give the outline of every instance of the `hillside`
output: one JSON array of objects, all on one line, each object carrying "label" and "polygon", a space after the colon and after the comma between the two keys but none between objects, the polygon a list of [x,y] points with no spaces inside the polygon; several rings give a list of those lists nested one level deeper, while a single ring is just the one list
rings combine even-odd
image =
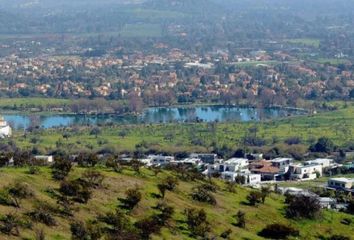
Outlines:
[{"label": "hillside", "polygon": [[[204,208],[207,214],[207,218],[211,225],[211,231],[209,236],[218,236],[226,230],[231,229],[232,233],[229,239],[262,239],[256,234],[268,224],[275,223],[289,224],[300,231],[301,237],[298,239],[317,239],[321,236],[327,237],[332,234],[340,234],[350,236],[354,235],[353,223],[348,226],[340,223],[343,218],[348,218],[354,220],[354,217],[347,214],[328,211],[324,211],[320,220],[287,220],[284,216],[284,197],[273,193],[266,199],[265,204],[261,204],[257,207],[246,205],[246,197],[251,190],[246,188],[236,187],[236,193],[227,192],[225,183],[215,179],[218,189],[214,194],[217,204],[214,206],[193,201],[190,196],[193,187],[200,185],[201,181],[188,182],[180,180],[176,190],[172,192],[166,191],[165,202],[174,208],[174,213],[167,227],[163,227],[160,234],[155,234],[151,239],[194,239],[187,228],[184,210],[188,208]],[[142,194],[142,201],[129,213],[129,218],[134,222],[148,216],[157,211],[152,208],[162,199],[156,198],[159,192],[156,186],[163,179],[173,173],[164,171],[155,176],[154,172],[142,168],[140,175],[126,166],[122,173],[116,173],[104,167],[96,168],[104,177],[103,186],[93,190],[92,198],[85,204],[74,203],[73,216],[62,216],[56,213],[50,213],[55,216],[56,226],[50,227],[33,222],[31,228],[20,227],[20,237],[0,235],[0,239],[34,239],[35,233],[39,229],[43,229],[47,239],[60,240],[71,239],[70,228],[70,223],[75,220],[86,221],[109,212],[113,212],[118,205],[118,198],[124,198],[126,189],[138,186]],[[30,175],[27,168],[4,168],[0,170],[0,176],[2,180],[0,184],[3,193],[5,187],[16,182],[26,183],[35,195],[21,201],[21,207],[17,209],[12,207],[0,205],[0,214],[16,213],[24,222],[27,218],[24,214],[32,210],[34,205],[51,206],[47,209],[58,209],[59,207],[54,197],[55,193],[59,186],[58,182],[52,180],[50,169],[43,166],[38,174]],[[244,229],[234,226],[235,221],[233,217],[240,209],[246,213],[246,228]],[[86,169],[75,167],[71,172],[68,178],[72,180],[81,176]]]}]

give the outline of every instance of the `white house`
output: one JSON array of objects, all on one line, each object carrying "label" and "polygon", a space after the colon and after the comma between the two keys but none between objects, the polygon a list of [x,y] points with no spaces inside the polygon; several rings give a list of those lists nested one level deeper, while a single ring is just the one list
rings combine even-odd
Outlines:
[{"label": "white house", "polygon": [[147,159],[145,159],[147,163],[148,166],[164,166],[169,164],[176,159],[172,156],[154,155],[149,155]]},{"label": "white house", "polygon": [[329,188],[342,189],[349,189],[353,188],[354,184],[354,179],[346,178],[330,178],[328,181],[328,186]]},{"label": "white house", "polygon": [[248,168],[249,164],[248,159],[240,158],[232,158],[228,160],[221,163],[213,164],[208,165],[208,169],[207,174],[210,175],[214,173],[233,172],[233,173],[240,172],[246,173],[249,172]]},{"label": "white house", "polygon": [[52,164],[54,161],[53,156],[49,155],[50,156],[39,155],[34,157],[35,160],[43,163],[44,164]]},{"label": "white house", "polygon": [[275,167],[279,168],[279,173],[286,173],[289,169],[290,164],[294,161],[293,160],[292,158],[276,158],[270,161],[271,162],[273,167]]},{"label": "white house", "polygon": [[228,172],[222,172],[221,174],[221,178],[225,180],[234,182],[237,176],[243,176],[245,180],[245,184],[248,185],[255,185],[261,183],[261,175],[259,174],[246,173]]},{"label": "white house", "polygon": [[322,165],[312,164],[314,165],[290,165],[289,169],[290,173],[291,173],[290,178],[294,180],[310,180],[315,179],[319,176],[322,176],[322,169],[323,171]]},{"label": "white house", "polygon": [[0,117],[0,138],[10,137],[12,134],[12,129],[4,119],[3,117]]},{"label": "white house", "polygon": [[311,165],[315,164],[320,165],[324,168],[327,168],[333,166],[334,162],[334,160],[332,159],[322,158],[318,158],[318,159],[306,161],[304,164],[305,165]]}]

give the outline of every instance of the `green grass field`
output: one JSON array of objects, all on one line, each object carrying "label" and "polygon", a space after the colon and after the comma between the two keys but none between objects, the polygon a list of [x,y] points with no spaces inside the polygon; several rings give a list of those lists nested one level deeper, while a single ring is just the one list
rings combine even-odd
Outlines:
[{"label": "green grass field", "polygon": [[[267,144],[271,145],[275,138],[277,143],[281,144],[287,138],[296,136],[300,137],[305,145],[309,144],[320,137],[328,137],[334,141],[337,145],[342,146],[349,142],[353,141],[352,135],[354,132],[354,108],[353,103],[348,103],[346,107],[343,107],[343,103],[336,103],[340,109],[336,111],[324,112],[309,116],[305,116],[291,117],[279,120],[269,121],[241,123],[243,122],[219,123],[214,125],[203,123],[175,124],[119,125],[101,128],[101,133],[96,136],[90,134],[90,128],[86,127],[81,127],[78,129],[60,129],[38,130],[32,133],[27,133],[25,138],[22,132],[15,132],[13,139],[18,146],[27,149],[32,149],[34,146],[44,151],[54,150],[58,147],[69,150],[98,150],[103,148],[110,149],[117,151],[134,151],[137,144],[141,144],[150,149],[154,149],[158,151],[175,153],[181,151],[195,152],[212,151],[215,144],[220,147],[225,146],[234,149],[242,146],[241,139],[248,133],[248,129],[256,126],[258,129],[257,136],[266,140]],[[69,137],[66,139],[62,138],[64,133],[68,133]],[[123,137],[119,135],[123,131],[127,134]]]},{"label": "green grass field", "polygon": [[[166,193],[165,201],[176,209],[168,228],[164,227],[159,235],[154,235],[152,239],[194,239],[189,236],[189,231],[185,229],[185,216],[183,212],[185,208],[203,208],[207,211],[208,220],[211,224],[211,235],[218,236],[229,228],[233,231],[230,239],[250,239],[254,240],[262,239],[256,234],[268,224],[275,223],[289,224],[300,230],[300,239],[318,239],[318,235],[327,236],[334,234],[353,236],[354,232],[353,224],[347,227],[339,222],[344,218],[354,219],[354,217],[347,214],[324,210],[321,218],[317,220],[289,220],[284,217],[284,197],[273,193],[267,198],[265,203],[255,207],[245,205],[246,197],[251,190],[243,187],[236,187],[236,193],[231,193],[225,190],[225,184],[221,181],[214,179],[219,189],[214,195],[217,202],[216,206],[196,202],[191,199],[190,194],[193,187],[197,186],[200,182],[190,182],[180,181],[176,191]],[[44,229],[47,239],[70,240],[70,223],[73,219],[86,221],[108,212],[113,211],[118,204],[117,197],[123,197],[126,189],[137,186],[142,190],[143,199],[130,215],[131,221],[136,221],[152,214],[155,210],[151,209],[161,200],[154,197],[153,193],[158,193],[157,184],[164,178],[173,173],[165,171],[156,176],[149,170],[143,168],[140,175],[127,168],[119,174],[103,167],[96,167],[105,177],[103,188],[95,189],[92,198],[86,205],[75,203],[74,217],[62,217],[56,214],[57,226],[49,227],[35,222],[31,229],[20,229],[21,234],[20,238],[0,235],[0,239],[34,239],[34,229]],[[15,209],[11,207],[0,205],[0,215],[16,212],[20,216],[31,210],[35,201],[46,202],[55,207],[57,203],[48,192],[48,189],[57,189],[60,184],[51,179],[50,169],[43,167],[38,175],[30,175],[27,168],[0,168],[1,183],[0,188],[17,181],[28,184],[35,194],[33,198],[22,200],[20,209]],[[242,229],[234,226],[233,216],[239,210],[246,212],[246,228]],[[75,167],[68,179],[75,179],[82,175],[84,169]]]},{"label": "green grass field", "polygon": [[320,40],[316,39],[304,38],[301,38],[297,39],[288,39],[285,41],[293,44],[297,44],[307,46],[318,48],[320,45]]}]

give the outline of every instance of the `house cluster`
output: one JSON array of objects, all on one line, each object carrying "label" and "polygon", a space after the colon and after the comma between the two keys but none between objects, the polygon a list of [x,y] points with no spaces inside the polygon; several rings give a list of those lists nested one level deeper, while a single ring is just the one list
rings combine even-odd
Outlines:
[{"label": "house cluster", "polygon": [[311,160],[300,163],[296,163],[292,158],[277,158],[270,160],[264,160],[261,155],[256,155],[254,160],[250,160],[246,158],[232,158],[227,160],[221,159],[220,160],[216,154],[197,154],[195,153],[182,160],[177,160],[172,156],[150,155],[146,158],[139,160],[148,166],[165,166],[170,164],[179,165],[185,165],[194,166],[201,170],[206,176],[219,176],[223,179],[230,181],[241,181],[242,184],[255,185],[262,183],[289,180],[301,181],[312,180],[322,176],[325,169],[333,169],[341,166],[333,161],[333,159],[324,158]]}]

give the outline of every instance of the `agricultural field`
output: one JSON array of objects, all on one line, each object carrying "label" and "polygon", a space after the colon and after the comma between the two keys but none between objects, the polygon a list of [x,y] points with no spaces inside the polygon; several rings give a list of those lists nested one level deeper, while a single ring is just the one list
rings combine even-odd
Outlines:
[{"label": "agricultural field", "polygon": [[[190,195],[193,188],[202,184],[201,180],[189,181],[179,180],[176,190],[166,192],[164,201],[174,208],[174,213],[168,223],[168,227],[163,227],[160,234],[154,234],[151,239],[193,239],[187,226],[184,210],[188,208],[204,209],[207,214],[207,219],[211,226],[210,236],[218,236],[230,228],[231,232],[230,239],[263,239],[256,234],[268,224],[277,223],[289,225],[301,231],[299,239],[306,239],[310,240],[337,234],[353,236],[354,232],[353,223],[349,226],[341,223],[344,218],[354,220],[352,215],[327,210],[323,210],[320,218],[316,220],[289,220],[284,215],[284,197],[273,192],[267,197],[265,203],[258,206],[249,206],[246,199],[251,190],[237,185],[234,193],[227,191],[225,183],[219,180],[213,179],[218,191],[213,194],[216,200],[216,206],[194,201]],[[156,176],[154,172],[144,168],[139,173],[126,166],[121,173],[117,173],[112,170],[102,166],[94,167],[104,178],[102,186],[93,190],[92,198],[86,203],[76,203],[72,205],[73,209],[73,216],[63,216],[55,211],[48,213],[54,216],[56,224],[50,227],[27,218],[26,213],[32,211],[34,207],[40,203],[55,209],[59,207],[52,193],[59,189],[59,182],[52,179],[50,168],[41,167],[38,174],[30,174],[28,168],[1,168],[0,173],[2,180],[0,184],[1,192],[6,187],[16,182],[20,182],[28,186],[33,193],[31,197],[21,200],[19,209],[10,206],[0,205],[0,216],[14,212],[18,216],[22,216],[22,220],[31,222],[31,227],[20,227],[19,230],[21,239],[34,239],[36,229],[42,229],[47,239],[62,240],[71,239],[70,224],[74,221],[86,222],[106,213],[114,211],[119,205],[117,198],[124,198],[126,189],[137,187],[142,194],[142,199],[132,211],[127,213],[128,217],[133,223],[157,212],[153,207],[161,201],[157,184],[168,176],[176,176],[175,172],[163,171]],[[246,225],[244,229],[236,226],[234,216],[240,209],[246,213]],[[73,180],[79,178],[87,169],[74,167],[66,180]],[[0,234],[1,239],[5,238],[11,240],[20,238]]]}]

